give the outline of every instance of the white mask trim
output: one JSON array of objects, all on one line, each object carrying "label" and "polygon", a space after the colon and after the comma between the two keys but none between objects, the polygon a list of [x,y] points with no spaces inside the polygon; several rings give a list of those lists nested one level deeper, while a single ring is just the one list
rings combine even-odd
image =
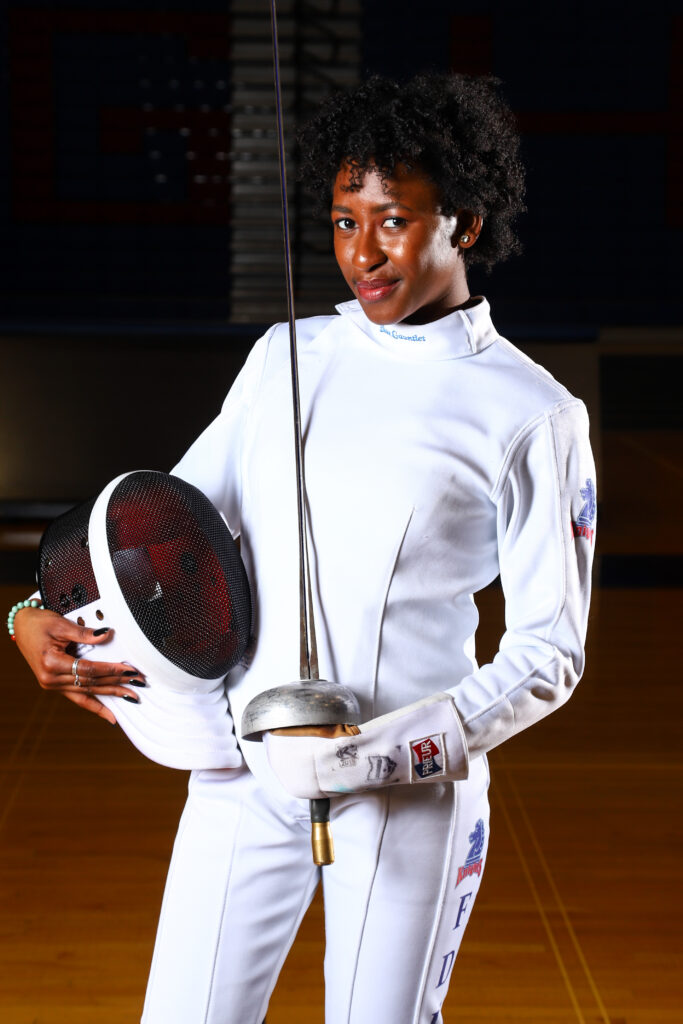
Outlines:
[{"label": "white mask trim", "polygon": [[145,672],[162,678],[168,687],[179,692],[208,693],[222,685],[224,677],[206,680],[189,674],[169,661],[151,644],[134,619],[122,594],[114,571],[108,547],[106,529],[106,515],[110,497],[119,483],[131,474],[125,473],[114,479],[105,487],[96,500],[91,513],[88,532],[90,557],[101,598],[100,604],[107,623],[111,622],[117,636],[125,641],[129,659],[134,663],[138,660],[145,665]]}]

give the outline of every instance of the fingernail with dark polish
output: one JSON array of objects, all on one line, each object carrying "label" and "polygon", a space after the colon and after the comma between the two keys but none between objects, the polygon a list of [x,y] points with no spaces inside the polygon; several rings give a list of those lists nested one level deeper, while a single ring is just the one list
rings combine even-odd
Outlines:
[{"label": "fingernail with dark polish", "polygon": [[103,635],[109,632],[110,627],[103,627],[93,631],[93,636],[98,636]]},{"label": "fingernail with dark polish", "polygon": [[135,676],[138,674],[136,670],[132,670],[130,671],[126,671],[122,674],[127,677],[131,676]]},{"label": "fingernail with dark polish", "polygon": [[136,697],[132,695],[125,695],[121,698],[127,701],[135,704],[139,704],[139,698]]},{"label": "fingernail with dark polish", "polygon": [[127,681],[126,685],[131,685],[139,687],[146,687],[147,683],[142,680],[138,679],[132,679]]}]

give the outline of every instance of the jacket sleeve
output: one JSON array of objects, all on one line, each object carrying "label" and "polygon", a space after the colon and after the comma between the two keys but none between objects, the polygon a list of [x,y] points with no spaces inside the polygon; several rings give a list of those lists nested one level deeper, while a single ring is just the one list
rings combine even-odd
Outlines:
[{"label": "jacket sleeve", "polygon": [[242,468],[241,459],[244,432],[253,400],[259,386],[268,350],[269,342],[277,324],[255,344],[230,390],[219,414],[195,441],[171,472],[200,489],[225,517],[233,536],[237,536],[241,529]]},{"label": "jacket sleeve", "polygon": [[500,575],[504,593],[506,629],[494,660],[478,669],[450,690],[463,723],[470,758],[483,754],[564,704],[582,675],[594,546],[595,494],[595,470],[588,438],[588,418],[583,403],[567,399],[530,423],[511,444],[491,496],[496,505]]}]

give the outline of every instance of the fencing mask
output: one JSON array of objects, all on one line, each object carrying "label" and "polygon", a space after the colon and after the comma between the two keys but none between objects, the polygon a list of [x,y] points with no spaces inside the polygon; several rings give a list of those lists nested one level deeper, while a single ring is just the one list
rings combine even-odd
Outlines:
[{"label": "fencing mask", "polygon": [[153,470],[127,473],[110,482],[96,499],[79,505],[54,521],[47,529],[40,544],[38,582],[45,607],[93,629],[106,625],[114,629],[113,639],[107,644],[80,648],[77,655],[95,660],[127,662],[145,675],[147,686],[137,692],[141,702],[136,705],[105,694],[97,698],[113,710],[119,724],[140,751],[157,762],[177,768],[223,768],[240,766],[241,758],[233,732],[223,680],[243,655],[250,635],[251,605],[247,578],[237,547],[222,517],[201,491],[179,478]]}]

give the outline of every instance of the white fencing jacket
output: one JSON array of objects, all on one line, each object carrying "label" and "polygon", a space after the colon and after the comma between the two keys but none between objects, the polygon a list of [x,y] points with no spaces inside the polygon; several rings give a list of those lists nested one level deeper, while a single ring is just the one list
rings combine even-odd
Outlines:
[{"label": "white fencing jacket", "polygon": [[[546,372],[499,335],[492,324],[488,302],[484,301],[428,325],[376,326],[366,318],[356,300],[338,305],[339,315],[304,319],[297,323],[298,350],[315,609],[321,676],[347,684],[357,693],[365,719],[374,717],[441,690],[452,694],[463,725],[470,761],[562,705],[582,673],[594,537],[595,479],[585,408]],[[228,695],[237,730],[246,704],[259,691],[298,679],[299,647],[298,552],[288,327],[279,323],[255,344],[220,413],[172,471],[202,489],[225,516],[240,545],[252,588],[255,642],[248,666],[237,667],[228,678]],[[477,667],[474,640],[478,614],[472,597],[500,574],[506,600],[506,629],[493,663]],[[244,756],[256,771],[262,744],[243,742]]]}]

